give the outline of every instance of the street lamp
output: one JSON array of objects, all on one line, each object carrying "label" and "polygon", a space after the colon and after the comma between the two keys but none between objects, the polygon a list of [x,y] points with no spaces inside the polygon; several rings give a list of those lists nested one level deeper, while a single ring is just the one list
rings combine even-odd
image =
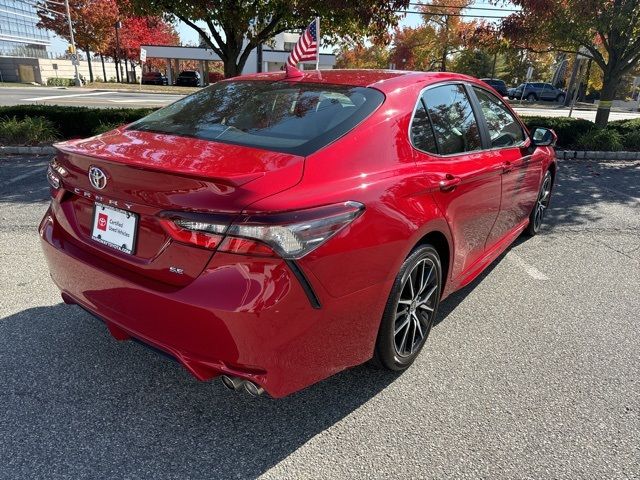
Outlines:
[{"label": "street lamp", "polygon": [[115,28],[116,53],[116,72],[117,82],[121,83],[122,74],[120,64],[120,59],[119,36],[119,30],[122,26],[121,21],[117,20],[114,26]]}]

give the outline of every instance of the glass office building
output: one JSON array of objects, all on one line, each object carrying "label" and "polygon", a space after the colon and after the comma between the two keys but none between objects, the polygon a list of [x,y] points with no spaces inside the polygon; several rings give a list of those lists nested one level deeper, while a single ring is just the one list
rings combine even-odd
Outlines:
[{"label": "glass office building", "polygon": [[0,55],[7,56],[22,56],[47,58],[47,48],[50,44],[49,32],[36,27],[38,20],[35,4],[36,0],[0,0]]}]

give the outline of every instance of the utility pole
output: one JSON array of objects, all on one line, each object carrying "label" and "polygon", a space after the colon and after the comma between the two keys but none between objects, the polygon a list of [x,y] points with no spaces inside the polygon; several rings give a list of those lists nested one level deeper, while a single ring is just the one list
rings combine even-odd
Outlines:
[{"label": "utility pole", "polygon": [[74,66],[75,74],[75,86],[81,86],[81,82],[79,74],[78,65],[77,50],[76,48],[70,11],[69,3],[68,0],[64,0],[65,9],[68,23],[70,36],[70,40],[72,47],[73,51],[73,55],[75,55],[75,59],[71,59]]}]

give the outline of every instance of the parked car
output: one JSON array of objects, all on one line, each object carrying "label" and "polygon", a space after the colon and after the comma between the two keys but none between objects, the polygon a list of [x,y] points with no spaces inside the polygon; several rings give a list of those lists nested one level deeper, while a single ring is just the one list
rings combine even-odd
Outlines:
[{"label": "parked car", "polygon": [[201,82],[200,81],[200,76],[199,72],[190,70],[186,70],[180,72],[176,79],[176,85],[181,86],[200,86]]},{"label": "parked car", "polygon": [[486,78],[482,78],[481,81],[485,82],[490,86],[494,88],[502,97],[507,96],[508,90],[506,84],[503,80],[498,79]]},{"label": "parked car", "polygon": [[141,80],[142,84],[161,85],[167,85],[168,81],[166,76],[160,72],[144,72]]},{"label": "parked car", "polygon": [[362,70],[331,70],[288,78],[284,71],[220,81],[128,125],[92,138],[56,143],[57,154],[47,170],[53,199],[38,229],[52,278],[66,303],[77,304],[103,321],[115,339],[135,338],[171,355],[200,381],[220,376],[227,387],[280,398],[340,371],[372,359],[380,367],[396,371],[408,368],[424,346],[443,299],[472,281],[524,231],[533,236],[540,230],[556,176],[555,133],[541,127],[529,133],[516,113],[483,82],[460,74]]},{"label": "parked car", "polygon": [[510,99],[524,99],[528,101],[535,101],[542,100],[549,101],[564,102],[566,96],[566,92],[553,86],[552,84],[548,83],[534,82],[536,83],[524,83],[519,85],[514,89],[509,91],[508,95]]}]

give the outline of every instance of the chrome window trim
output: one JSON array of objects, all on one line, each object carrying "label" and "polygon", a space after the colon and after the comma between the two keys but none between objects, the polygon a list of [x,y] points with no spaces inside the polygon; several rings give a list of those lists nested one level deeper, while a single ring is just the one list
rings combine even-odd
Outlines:
[{"label": "chrome window trim", "polygon": [[[427,155],[439,158],[449,158],[464,155],[474,154],[482,152],[489,152],[514,148],[528,148],[531,144],[531,137],[528,130],[516,112],[509,105],[487,89],[481,85],[471,82],[460,80],[446,80],[439,82],[430,84],[422,88],[418,94],[416,101],[411,114],[411,119],[408,127],[407,134],[409,142],[413,149]],[[473,89],[473,87],[479,88],[487,92],[492,95],[500,101],[506,106],[508,111],[514,114],[523,132],[525,138],[523,142],[517,145],[485,148],[470,151],[444,155],[423,150],[415,146],[412,139],[411,130],[417,109],[422,97],[423,93],[429,89],[445,85],[459,85]],[[437,139],[434,139],[437,146]],[[468,100],[472,104],[471,99]]]}]

